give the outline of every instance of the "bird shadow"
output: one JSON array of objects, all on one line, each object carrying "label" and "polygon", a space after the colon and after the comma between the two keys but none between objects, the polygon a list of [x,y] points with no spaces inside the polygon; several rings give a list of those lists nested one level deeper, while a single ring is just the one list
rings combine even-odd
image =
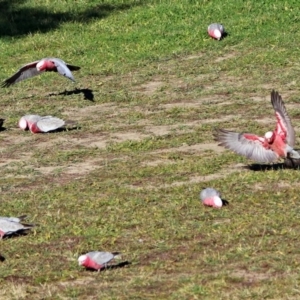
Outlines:
[{"label": "bird shadow", "polygon": [[229,205],[229,201],[228,201],[225,199],[221,199],[222,201],[222,205],[225,206]]},{"label": "bird shadow", "polygon": [[15,238],[22,236],[25,236],[29,234],[30,229],[25,229],[25,230],[9,234],[10,235],[6,235],[2,238],[3,240]]},{"label": "bird shadow", "polygon": [[127,261],[123,261],[125,262],[122,262],[115,264],[108,265],[105,267],[99,270],[96,270],[92,268],[86,268],[87,271],[94,272],[99,272],[99,271],[101,272],[106,271],[111,269],[115,269],[122,268],[126,266],[131,264],[131,262]]},{"label": "bird shadow", "polygon": [[55,133],[69,131],[79,130],[82,128],[78,125],[74,125],[76,126],[64,128],[60,128],[47,132],[48,133]]},{"label": "bird shadow", "polygon": [[222,35],[221,40],[222,40],[231,34],[227,32],[224,32]]},{"label": "bird shadow", "polygon": [[285,163],[280,163],[268,165],[262,164],[253,164],[245,166],[242,168],[248,169],[255,172],[260,171],[274,171],[286,169],[300,169],[300,161],[289,159],[287,159],[283,162]]},{"label": "bird shadow", "polygon": [[76,88],[73,90],[69,91],[65,90],[64,92],[56,93],[51,93],[47,95],[50,96],[57,96],[62,95],[67,96],[75,94],[79,94],[82,93],[84,97],[84,100],[88,100],[94,102],[94,95],[92,90],[90,89],[80,89]]}]

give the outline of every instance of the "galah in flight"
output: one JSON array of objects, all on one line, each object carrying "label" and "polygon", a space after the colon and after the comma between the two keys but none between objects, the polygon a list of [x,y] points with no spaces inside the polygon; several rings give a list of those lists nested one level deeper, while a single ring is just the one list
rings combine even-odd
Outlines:
[{"label": "galah in flight", "polygon": [[75,80],[71,71],[79,70],[80,67],[72,65],[66,63],[62,60],[58,58],[43,58],[43,59],[29,63],[23,66],[13,75],[7,79],[3,82],[2,87],[7,87],[18,82],[35,76],[40,74],[44,72],[57,72],[62,75],[75,82]]},{"label": "galah in flight", "polygon": [[295,134],[290,118],[287,113],[281,96],[273,90],[271,93],[271,102],[275,112],[275,116],[277,121],[275,130],[266,132],[263,137],[249,133],[238,133],[220,128],[215,134],[215,139],[221,143],[219,145],[229,149],[241,155],[260,163],[271,163],[276,161],[280,158],[289,158],[300,159],[299,153],[292,148],[295,146]]},{"label": "galah in flight", "polygon": [[101,269],[106,268],[108,263],[116,256],[121,253],[116,252],[110,253],[112,252],[106,252],[92,251],[80,256],[78,259],[78,264],[85,267],[89,269],[92,269],[100,271]]},{"label": "galah in flight", "polygon": [[218,23],[213,23],[208,26],[208,32],[209,36],[210,36],[215,39],[220,40],[224,34],[225,33],[225,29],[223,25]]},{"label": "galah in flight", "polygon": [[0,217],[0,237],[1,239],[6,236],[9,236],[15,234],[21,233],[32,228],[35,225],[29,224],[22,224],[21,221],[26,217],[24,216],[18,218],[14,217]]},{"label": "galah in flight", "polygon": [[25,130],[29,129],[32,133],[44,133],[62,128],[66,125],[65,121],[56,117],[48,116],[44,116],[44,117],[37,115],[25,115],[19,120],[18,124],[21,129]]},{"label": "galah in flight", "polygon": [[223,204],[220,193],[216,190],[212,188],[207,188],[203,190],[202,190],[200,194],[200,198],[202,202],[204,205],[213,207],[217,208],[221,208]]}]

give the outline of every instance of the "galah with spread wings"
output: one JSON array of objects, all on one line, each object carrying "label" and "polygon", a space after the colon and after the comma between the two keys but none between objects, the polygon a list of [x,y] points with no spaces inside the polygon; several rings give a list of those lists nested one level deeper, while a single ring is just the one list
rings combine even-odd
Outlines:
[{"label": "galah with spread wings", "polygon": [[44,133],[56,130],[60,128],[62,128],[66,125],[65,121],[56,117],[48,116],[44,116],[44,117],[37,115],[25,115],[19,120],[18,124],[21,129],[25,130],[29,129],[32,133]]},{"label": "galah with spread wings", "polygon": [[85,267],[89,269],[92,269],[100,271],[101,269],[106,268],[108,263],[115,258],[115,256],[121,253],[115,252],[112,253],[108,252],[92,251],[80,256],[78,259],[78,264]]},{"label": "galah with spread wings", "polygon": [[9,78],[3,82],[2,87],[7,87],[18,82],[38,75],[44,72],[57,72],[61,75],[66,77],[75,83],[75,80],[71,71],[79,70],[80,67],[69,64],[58,58],[44,58],[27,64],[23,66],[13,75]]},{"label": "galah with spread wings", "polygon": [[280,158],[289,158],[300,159],[299,153],[292,148],[295,146],[295,134],[290,118],[287,113],[281,96],[273,90],[271,93],[271,102],[275,111],[275,116],[277,121],[275,130],[266,132],[263,137],[250,133],[238,133],[222,129],[218,130],[215,134],[215,139],[221,143],[219,145],[229,149],[241,155],[260,163],[271,163],[276,161]]},{"label": "galah with spread wings", "polygon": [[202,190],[200,194],[200,198],[202,202],[204,205],[213,207],[217,208],[221,208],[223,204],[220,193],[216,190],[212,188],[207,188],[203,190]]},{"label": "galah with spread wings", "polygon": [[213,23],[208,26],[208,32],[209,36],[210,36],[215,39],[220,40],[224,34],[225,33],[225,29],[223,25],[218,23]]},{"label": "galah with spread wings", "polygon": [[22,216],[17,218],[15,217],[0,217],[0,237],[1,239],[6,236],[9,236],[15,234],[22,233],[27,230],[31,229],[34,225],[30,224],[22,224],[21,221],[27,216]]}]

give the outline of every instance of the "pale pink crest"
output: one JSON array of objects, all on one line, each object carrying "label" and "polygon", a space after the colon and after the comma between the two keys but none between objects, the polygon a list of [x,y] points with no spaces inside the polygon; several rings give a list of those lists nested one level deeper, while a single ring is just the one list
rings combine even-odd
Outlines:
[{"label": "pale pink crest", "polygon": [[19,120],[18,124],[19,128],[24,129],[22,130],[26,130],[28,127],[27,120],[23,117]]},{"label": "pale pink crest", "polygon": [[220,30],[216,29],[213,31],[213,33],[214,37],[219,40],[220,39],[222,35]]},{"label": "pale pink crest", "polygon": [[45,70],[46,68],[46,61],[44,60],[42,60],[38,62],[36,66],[36,69],[40,72]]}]

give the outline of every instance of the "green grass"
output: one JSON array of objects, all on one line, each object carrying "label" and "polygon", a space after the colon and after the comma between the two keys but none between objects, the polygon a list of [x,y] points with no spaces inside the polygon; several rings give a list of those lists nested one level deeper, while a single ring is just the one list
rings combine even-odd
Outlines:
[{"label": "green grass", "polygon": [[[0,132],[1,198],[1,215],[17,216],[27,213],[28,221],[38,225],[28,235],[1,241],[0,253],[7,259],[0,263],[1,299],[284,299],[299,299],[299,212],[300,171],[271,167],[254,171],[249,160],[217,147],[212,134],[217,127],[262,134],[274,128],[275,120],[270,102],[270,91],[274,88],[281,93],[297,132],[299,118],[299,34],[298,25],[300,9],[297,1],[187,1],[131,1],[127,0],[103,1],[17,1],[0,0],[0,25],[1,81],[9,77],[23,64],[48,56],[59,57],[72,64],[82,66],[81,70],[75,73],[76,85],[55,74],[44,74],[0,91],[1,118],[5,118],[5,131]],[[78,122],[78,129],[57,133],[33,135],[17,128],[18,118],[27,113],[53,115]],[[127,267],[89,273],[77,265],[78,255],[91,250],[122,251],[121,261],[132,262]],[[218,189],[230,204],[219,210],[203,207],[199,200],[199,191],[208,186]],[[212,22],[222,22],[229,34],[220,43],[209,38],[205,29]],[[95,101],[86,101],[83,89],[91,90]]]}]

